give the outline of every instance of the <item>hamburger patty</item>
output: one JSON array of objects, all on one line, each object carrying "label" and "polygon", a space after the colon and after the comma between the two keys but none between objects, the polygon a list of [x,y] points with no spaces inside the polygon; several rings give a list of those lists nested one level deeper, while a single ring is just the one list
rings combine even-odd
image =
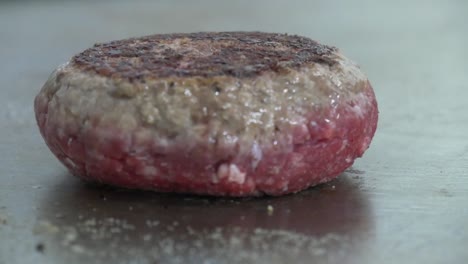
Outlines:
[{"label": "hamburger patty", "polygon": [[279,195],[298,191],[313,185],[330,180],[350,166],[368,147],[376,129],[378,112],[372,87],[358,66],[345,57],[335,48],[322,45],[305,37],[257,32],[224,32],[217,33],[165,34],[99,44],[75,56],[52,74],[35,100],[36,117],[41,133],[50,149],[73,174],[87,180],[125,187],[164,191],[226,196]]}]

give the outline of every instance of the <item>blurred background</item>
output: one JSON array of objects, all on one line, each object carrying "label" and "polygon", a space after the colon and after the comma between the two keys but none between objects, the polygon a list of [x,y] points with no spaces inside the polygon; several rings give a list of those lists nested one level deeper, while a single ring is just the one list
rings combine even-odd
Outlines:
[{"label": "blurred background", "polygon": [[[413,0],[377,1],[373,0],[221,1],[211,0],[109,1],[17,1],[0,1],[0,104],[3,108],[0,115],[0,263],[103,263],[111,258],[116,263],[294,263],[462,263],[468,262],[468,153],[468,110],[466,98],[468,94],[468,0]],[[89,188],[72,178],[47,150],[36,128],[32,105],[33,99],[52,70],[75,54],[99,42],[158,33],[253,30],[303,35],[341,49],[344,54],[359,63],[375,88],[380,110],[379,128],[369,151],[335,182],[290,197],[238,202],[197,199],[186,202],[179,197],[129,193]],[[108,227],[109,217],[117,217],[133,228],[108,238],[93,240],[91,231],[79,228],[89,219]],[[152,230],[147,224],[147,220],[184,227],[194,222],[198,224],[198,237],[183,237],[184,231],[174,234],[165,228]],[[224,242],[205,240],[219,228],[230,228],[217,234]],[[264,210],[269,204],[275,207],[276,218],[268,217]],[[197,239],[202,241],[200,247],[193,246]]]}]

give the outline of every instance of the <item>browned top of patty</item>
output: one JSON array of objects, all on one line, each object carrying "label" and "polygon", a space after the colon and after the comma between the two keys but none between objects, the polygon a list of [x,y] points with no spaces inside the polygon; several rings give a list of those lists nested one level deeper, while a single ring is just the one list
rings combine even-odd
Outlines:
[{"label": "browned top of patty", "polygon": [[241,78],[254,77],[266,71],[278,72],[287,68],[297,68],[312,62],[332,65],[335,61],[329,56],[334,52],[335,48],[320,44],[308,38],[294,35],[254,32],[204,32],[202,33],[174,34],[164,34],[114,41],[96,45],[73,57],[71,61],[73,65],[86,71],[94,72],[102,76],[128,79],[129,81],[151,78],[178,77],[208,77],[225,75]]}]

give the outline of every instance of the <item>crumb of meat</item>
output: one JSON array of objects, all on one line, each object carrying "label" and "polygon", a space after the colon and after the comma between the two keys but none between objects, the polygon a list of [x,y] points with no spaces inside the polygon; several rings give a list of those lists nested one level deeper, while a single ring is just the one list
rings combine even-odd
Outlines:
[{"label": "crumb of meat", "polygon": [[42,242],[38,242],[40,243],[37,243],[35,248],[37,252],[42,253],[46,252],[45,251],[45,246]]},{"label": "crumb of meat", "polygon": [[268,205],[267,208],[268,215],[271,215],[269,216],[273,215],[274,209],[275,208],[271,205]]},{"label": "crumb of meat", "polygon": [[55,225],[48,221],[40,221],[34,228],[34,230],[33,230],[35,234],[54,234],[59,232],[60,230],[59,226]]}]

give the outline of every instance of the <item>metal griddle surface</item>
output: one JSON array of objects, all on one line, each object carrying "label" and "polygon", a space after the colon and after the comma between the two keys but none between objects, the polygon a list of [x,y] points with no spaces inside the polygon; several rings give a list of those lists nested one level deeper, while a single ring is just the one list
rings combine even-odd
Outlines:
[{"label": "metal griddle surface", "polygon": [[[468,5],[465,1],[380,1],[295,1],[229,1],[205,1],[115,2],[0,2],[0,108],[0,263],[266,263],[468,263],[468,107],[466,101],[468,94],[468,30],[466,16]],[[293,195],[271,198],[230,200],[129,191],[87,185],[70,176],[52,155],[42,141],[34,122],[32,101],[51,71],[74,54],[98,42],[156,33],[203,31],[258,30],[301,34],[341,48],[345,54],[359,62],[375,87],[381,113],[378,131],[369,151],[336,181]]]}]

